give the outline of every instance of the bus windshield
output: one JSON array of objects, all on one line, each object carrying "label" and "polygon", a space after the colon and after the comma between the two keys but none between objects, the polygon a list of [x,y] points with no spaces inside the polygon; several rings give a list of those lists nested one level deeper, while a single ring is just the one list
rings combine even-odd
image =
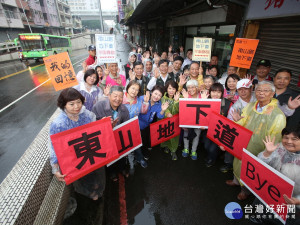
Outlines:
[{"label": "bus windshield", "polygon": [[44,45],[42,41],[43,40],[20,40],[21,48],[22,46],[23,51],[40,51],[45,49]]}]

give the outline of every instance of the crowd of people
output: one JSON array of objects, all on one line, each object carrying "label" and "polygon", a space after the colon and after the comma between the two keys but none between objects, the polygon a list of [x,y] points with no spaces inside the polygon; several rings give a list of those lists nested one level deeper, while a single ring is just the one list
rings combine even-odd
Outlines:
[{"label": "crowd of people", "polygon": [[[300,95],[288,87],[292,77],[292,71],[286,68],[279,69],[272,78],[270,74],[271,68],[271,61],[262,58],[256,65],[256,74],[241,76],[238,72],[238,68],[230,66],[222,73],[217,55],[212,55],[210,63],[202,64],[192,60],[192,49],[188,49],[184,55],[183,46],[174,52],[172,45],[167,51],[161,53],[153,52],[152,46],[144,50],[142,48],[132,49],[128,56],[128,63],[121,68],[117,62],[104,65],[97,65],[95,46],[89,46],[89,57],[83,64],[83,71],[77,74],[77,79],[81,82],[77,86],[63,90],[58,99],[58,106],[61,110],[60,115],[51,123],[50,135],[89,123],[109,116],[113,127],[133,118],[138,117],[143,146],[106,169],[101,168],[74,182],[75,191],[95,200],[102,196],[105,184],[105,173],[109,176],[112,181],[117,181],[119,172],[126,177],[134,175],[135,168],[138,164],[145,169],[148,165],[150,146],[150,124],[158,120],[171,117],[179,113],[179,98],[212,99],[221,99],[221,107],[220,114],[226,117],[253,132],[247,150],[296,182],[292,199],[285,196],[286,203],[300,205]],[[160,149],[170,155],[170,160],[178,160],[179,150],[183,158],[190,156],[191,160],[198,160],[199,142],[204,148],[207,154],[205,161],[206,166],[211,167],[217,162],[219,154],[225,154],[224,164],[219,170],[224,173],[233,170],[233,179],[225,181],[228,186],[240,186],[241,190],[237,198],[244,201],[250,195],[250,191],[240,182],[241,161],[225,151],[223,146],[219,146],[206,137],[207,130],[203,128],[182,128],[181,135],[165,142],[160,145]],[[62,182],[65,175],[61,174],[56,156],[52,145],[50,145],[50,160],[53,174]]]}]

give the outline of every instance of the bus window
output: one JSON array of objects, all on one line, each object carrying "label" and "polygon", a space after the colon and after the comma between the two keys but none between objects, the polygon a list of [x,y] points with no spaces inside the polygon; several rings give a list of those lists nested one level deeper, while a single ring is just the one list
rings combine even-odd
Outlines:
[{"label": "bus window", "polygon": [[20,43],[23,51],[39,50],[44,49],[44,45],[42,41],[40,40],[20,40]]}]

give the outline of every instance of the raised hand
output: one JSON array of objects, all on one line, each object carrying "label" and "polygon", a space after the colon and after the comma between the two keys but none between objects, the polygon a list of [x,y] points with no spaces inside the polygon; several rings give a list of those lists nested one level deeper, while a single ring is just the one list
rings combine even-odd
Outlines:
[{"label": "raised hand", "polygon": [[146,94],[144,96],[144,102],[149,102],[150,98],[150,92],[148,91],[146,91]]},{"label": "raised hand", "polygon": [[155,78],[159,78],[160,74],[159,69],[157,68],[155,68],[154,72],[154,76]]},{"label": "raised hand", "polygon": [[273,152],[278,148],[279,144],[275,145],[275,135],[271,140],[271,136],[269,136],[271,135],[267,136],[266,136],[264,141],[263,139],[264,145],[265,143],[266,150],[269,154],[269,155],[273,153],[271,152]]},{"label": "raised hand", "polygon": [[170,103],[166,102],[162,104],[161,107],[162,111],[166,111],[169,106],[169,104]]},{"label": "raised hand", "polygon": [[129,75],[130,81],[136,80],[135,79],[135,72],[134,72],[131,70],[129,70]]},{"label": "raised hand", "polygon": [[295,109],[299,107],[300,105],[300,95],[299,95],[292,100],[292,97],[290,97],[288,103],[288,107],[291,109]]},{"label": "raised hand", "polygon": [[180,78],[179,85],[182,86],[187,82],[186,79],[186,77],[182,74],[178,77]]},{"label": "raised hand", "polygon": [[172,53],[172,48],[173,48],[171,44],[168,49],[170,53],[171,51]]},{"label": "raised hand", "polygon": [[104,88],[104,95],[108,96],[111,88],[112,86],[113,85],[109,84]]},{"label": "raised hand", "polygon": [[201,96],[202,99],[207,99],[209,95],[209,92],[207,91],[202,91],[200,92]]},{"label": "raised hand", "polygon": [[174,100],[177,101],[179,100],[180,96],[180,92],[177,91],[174,96]]},{"label": "raised hand", "polygon": [[188,92],[183,88],[181,92],[184,98],[188,98]]},{"label": "raised hand", "polygon": [[240,110],[236,110],[234,108],[231,114],[232,117],[235,122],[236,122],[243,118],[240,114]]},{"label": "raised hand", "polygon": [[285,193],[283,196],[286,203],[290,205],[300,205],[300,199],[294,198],[295,197],[289,198]]}]

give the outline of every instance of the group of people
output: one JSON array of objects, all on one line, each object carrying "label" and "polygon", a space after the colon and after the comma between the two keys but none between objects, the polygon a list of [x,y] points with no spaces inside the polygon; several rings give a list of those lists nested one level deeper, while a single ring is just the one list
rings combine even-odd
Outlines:
[{"label": "group of people", "polygon": [[[230,65],[221,76],[216,55],[212,55],[210,63],[201,66],[199,62],[192,61],[192,49],[187,50],[185,59],[182,46],[177,52],[173,52],[171,45],[168,52],[157,53],[152,51],[151,47],[142,53],[140,49],[130,52],[128,58],[128,62],[124,67],[124,74],[120,73],[118,62],[108,64],[104,67],[96,64],[95,53],[95,46],[89,46],[89,58],[83,63],[83,72],[76,77],[81,83],[73,88],[68,88],[62,91],[58,99],[58,106],[61,110],[60,115],[51,123],[50,135],[89,123],[109,116],[113,127],[137,116],[139,122],[143,146],[121,159],[105,170],[101,168],[74,182],[75,191],[95,200],[101,197],[105,186],[105,173],[114,181],[117,181],[119,172],[126,177],[134,174],[134,169],[137,163],[146,169],[150,151],[150,124],[157,120],[171,117],[179,113],[179,98],[212,99],[221,99],[221,107],[220,114],[254,132],[246,149],[296,182],[292,199],[286,196],[286,203],[300,205],[300,130],[300,95],[288,87],[292,77],[291,70],[284,68],[279,69],[272,78],[270,74],[272,63],[264,58],[257,63],[255,76],[247,75],[243,78],[238,74],[238,69]],[[161,150],[169,154],[172,160],[178,160],[178,146],[182,147],[181,156],[186,157],[190,156],[192,160],[198,160],[197,150],[200,142],[203,146],[207,154],[205,163],[207,167],[213,166],[218,159],[219,154],[225,154],[224,164],[219,170],[225,173],[233,169],[234,178],[225,182],[230,186],[240,186],[241,190],[237,197],[240,200],[244,200],[250,195],[250,191],[240,182],[241,161],[227,152],[223,153],[223,146],[219,146],[206,137],[206,130],[201,128],[183,128],[180,136],[171,139],[161,144]],[[51,144],[50,151],[50,160],[53,174],[62,182],[65,174],[61,174],[54,150]]]}]

